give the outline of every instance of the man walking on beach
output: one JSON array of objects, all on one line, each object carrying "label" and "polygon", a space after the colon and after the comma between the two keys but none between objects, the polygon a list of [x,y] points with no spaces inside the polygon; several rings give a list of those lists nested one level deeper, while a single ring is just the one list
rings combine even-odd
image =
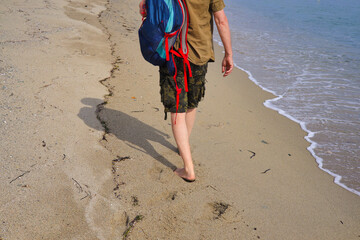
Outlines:
[{"label": "man walking on beach", "polygon": [[[195,181],[195,173],[190,148],[189,139],[195,120],[197,106],[204,96],[205,92],[205,78],[208,62],[212,62],[215,60],[213,46],[213,21],[214,19],[225,50],[225,54],[222,63],[222,70],[224,78],[230,74],[233,68],[233,63],[231,41],[230,31],[228,21],[223,9],[225,6],[223,0],[184,0],[188,8],[189,16],[189,26],[187,40],[189,51],[188,58],[193,76],[188,78],[188,92],[181,91],[179,101],[178,112],[176,115],[176,89],[173,83],[174,79],[169,73],[166,67],[160,67],[160,74],[161,100],[164,106],[165,113],[171,112],[171,117],[172,129],[175,140],[184,163],[184,168],[177,168],[173,172],[186,181],[191,182]],[[179,59],[175,58],[175,62],[177,69],[177,83],[180,89],[184,89],[184,85],[183,62]],[[140,13],[143,17],[146,16],[145,7],[145,0],[142,0],[139,5],[140,9]]]}]

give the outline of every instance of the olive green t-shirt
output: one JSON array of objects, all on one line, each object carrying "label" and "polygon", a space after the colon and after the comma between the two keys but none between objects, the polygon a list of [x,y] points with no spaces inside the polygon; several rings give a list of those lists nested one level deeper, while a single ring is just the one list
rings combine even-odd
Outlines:
[{"label": "olive green t-shirt", "polygon": [[221,10],[225,7],[224,0],[185,0],[188,9],[189,15],[189,26],[187,39],[189,50],[188,58],[190,62],[197,65],[201,65],[205,64],[209,61],[214,61],[215,59],[213,47],[213,13]]}]

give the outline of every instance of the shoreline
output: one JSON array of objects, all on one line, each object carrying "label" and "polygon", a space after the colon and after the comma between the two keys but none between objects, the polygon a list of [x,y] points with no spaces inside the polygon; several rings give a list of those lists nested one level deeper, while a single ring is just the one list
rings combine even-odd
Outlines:
[{"label": "shoreline", "polygon": [[315,159],[318,165],[319,169],[325,172],[334,177],[334,183],[351,192],[359,196],[360,198],[360,192],[356,190],[351,188],[344,184],[340,182],[343,176],[334,173],[330,170],[323,167],[323,158],[316,155],[315,150],[318,143],[310,139],[315,135],[315,133],[307,129],[305,122],[297,119],[289,114],[284,110],[279,108],[272,105],[272,102],[278,101],[284,96],[278,95],[273,91],[262,86],[253,76],[250,71],[246,70],[243,68],[235,64],[234,66],[242,71],[246,72],[248,75],[250,80],[258,86],[264,91],[268,92],[276,96],[263,102],[264,106],[275,111],[293,121],[299,124],[301,127],[308,135],[304,137],[310,144],[310,145],[307,149],[312,155]]},{"label": "shoreline", "polygon": [[[284,110],[296,119],[306,122],[306,128],[316,134],[310,139],[318,144],[313,150],[317,158],[319,168],[330,173],[335,178],[334,182],[341,185],[345,188],[360,195],[359,162],[359,138],[360,124],[358,116],[359,101],[357,101],[359,93],[357,78],[359,70],[356,66],[359,53],[355,39],[360,37],[354,33],[355,27],[349,18],[343,22],[337,22],[338,32],[328,31],[327,27],[312,31],[320,25],[315,21],[304,21],[309,16],[303,9],[285,18],[287,12],[293,12],[292,4],[285,6],[279,11],[285,13],[276,17],[272,16],[277,10],[278,3],[268,8],[266,3],[254,5],[251,1],[244,1],[241,5],[235,1],[228,1],[229,20],[234,22],[233,30],[236,63],[245,69],[250,71],[263,86],[268,88],[283,96],[280,100],[271,103],[271,105]],[[345,36],[351,32],[342,32],[341,24],[346,25],[353,30],[354,38],[348,42],[344,40]],[[322,14],[332,12],[328,5],[319,6],[317,14]],[[348,15],[346,9],[351,6],[348,5],[333,15],[339,17]],[[330,27],[333,23],[330,18],[325,17],[322,25]],[[282,26],[278,25],[281,21],[289,27],[286,31]],[[260,12],[267,16],[259,17]],[[251,8],[259,11],[247,11]],[[342,176],[341,180],[336,176]]]},{"label": "shoreline", "polygon": [[[342,176],[333,172],[330,170],[323,167],[323,158],[315,154],[315,150],[318,144],[317,142],[312,140],[316,133],[308,129],[305,122],[297,119],[288,113],[284,110],[272,105],[272,102],[275,102],[283,98],[283,95],[279,95],[275,93],[275,91],[269,89],[261,85],[259,81],[254,77],[251,72],[247,70],[236,64],[233,65],[242,71],[246,72],[248,74],[248,78],[263,90],[263,91],[268,92],[274,95],[274,98],[267,99],[264,103],[264,106],[270,109],[277,111],[278,113],[299,124],[301,127],[308,135],[304,137],[310,144],[310,146],[306,148],[312,155],[315,159],[318,165],[318,168],[325,172],[334,177],[334,183],[351,192],[359,196],[360,198],[360,192],[352,188],[341,182]],[[222,43],[216,40],[213,41],[221,47],[222,47]]]}]

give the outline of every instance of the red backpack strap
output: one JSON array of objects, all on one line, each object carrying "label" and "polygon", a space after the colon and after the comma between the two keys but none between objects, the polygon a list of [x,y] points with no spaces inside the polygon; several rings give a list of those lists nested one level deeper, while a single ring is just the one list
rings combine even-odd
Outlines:
[{"label": "red backpack strap", "polygon": [[[189,72],[189,76],[192,77],[192,73],[190,63],[188,59],[188,51],[187,38],[189,22],[189,16],[187,7],[184,0],[178,0],[183,12],[184,16],[184,22],[181,29],[180,30],[179,39],[180,37],[180,47],[178,51],[179,52],[175,51],[173,47],[168,51],[168,37],[171,37],[167,34],[165,34],[166,61],[169,61],[169,51],[171,54],[175,69],[174,80],[176,88],[176,113],[175,120],[174,124],[176,124],[176,120],[178,111],[179,103],[179,94],[180,96],[182,90],[178,87],[176,78],[177,76],[177,68],[175,62],[174,55],[178,57],[183,59],[184,84],[185,91],[188,92],[187,70],[187,68]],[[177,31],[176,34],[178,33]]]},{"label": "red backpack strap", "polygon": [[173,77],[175,83],[176,89],[176,113],[175,120],[174,124],[176,124],[177,115],[178,111],[179,103],[179,96],[181,93],[182,89],[178,87],[177,80],[176,81],[177,75],[177,68],[175,62],[174,55],[177,56],[182,56],[179,54],[172,48],[170,51],[172,54],[171,54],[173,62],[174,63],[175,73]]},{"label": "red backpack strap", "polygon": [[167,61],[171,60],[170,59],[169,57],[169,53],[171,49],[169,49],[168,40],[169,38],[173,37],[178,34],[179,31],[176,31],[172,33],[166,33],[164,34],[165,44],[166,60]]},{"label": "red backpack strap", "polygon": [[184,23],[181,29],[180,36],[180,45],[179,52],[183,60],[184,72],[184,83],[186,92],[188,92],[187,75],[186,66],[189,72],[189,76],[192,77],[192,73],[189,60],[188,59],[188,48],[187,39],[189,23],[189,16],[187,6],[185,2],[186,1],[180,0],[182,3],[183,10],[184,16]]}]

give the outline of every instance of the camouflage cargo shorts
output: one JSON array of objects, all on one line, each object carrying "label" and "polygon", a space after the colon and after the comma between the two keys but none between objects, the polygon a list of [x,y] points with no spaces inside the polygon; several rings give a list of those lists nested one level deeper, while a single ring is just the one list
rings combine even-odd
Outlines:
[{"label": "camouflage cargo shorts", "polygon": [[[179,103],[178,112],[181,113],[185,112],[189,109],[197,108],[199,103],[203,98],[205,94],[205,84],[206,80],[205,77],[207,70],[208,63],[200,66],[190,63],[192,74],[191,78],[187,72],[188,92],[185,91],[184,84],[183,61],[176,57],[175,61],[177,68],[177,81],[178,87],[182,89],[179,98]],[[176,112],[176,88],[173,76],[170,75],[166,67],[160,67],[160,88],[161,100],[164,106],[164,111],[165,113],[169,112],[174,113]]]}]

